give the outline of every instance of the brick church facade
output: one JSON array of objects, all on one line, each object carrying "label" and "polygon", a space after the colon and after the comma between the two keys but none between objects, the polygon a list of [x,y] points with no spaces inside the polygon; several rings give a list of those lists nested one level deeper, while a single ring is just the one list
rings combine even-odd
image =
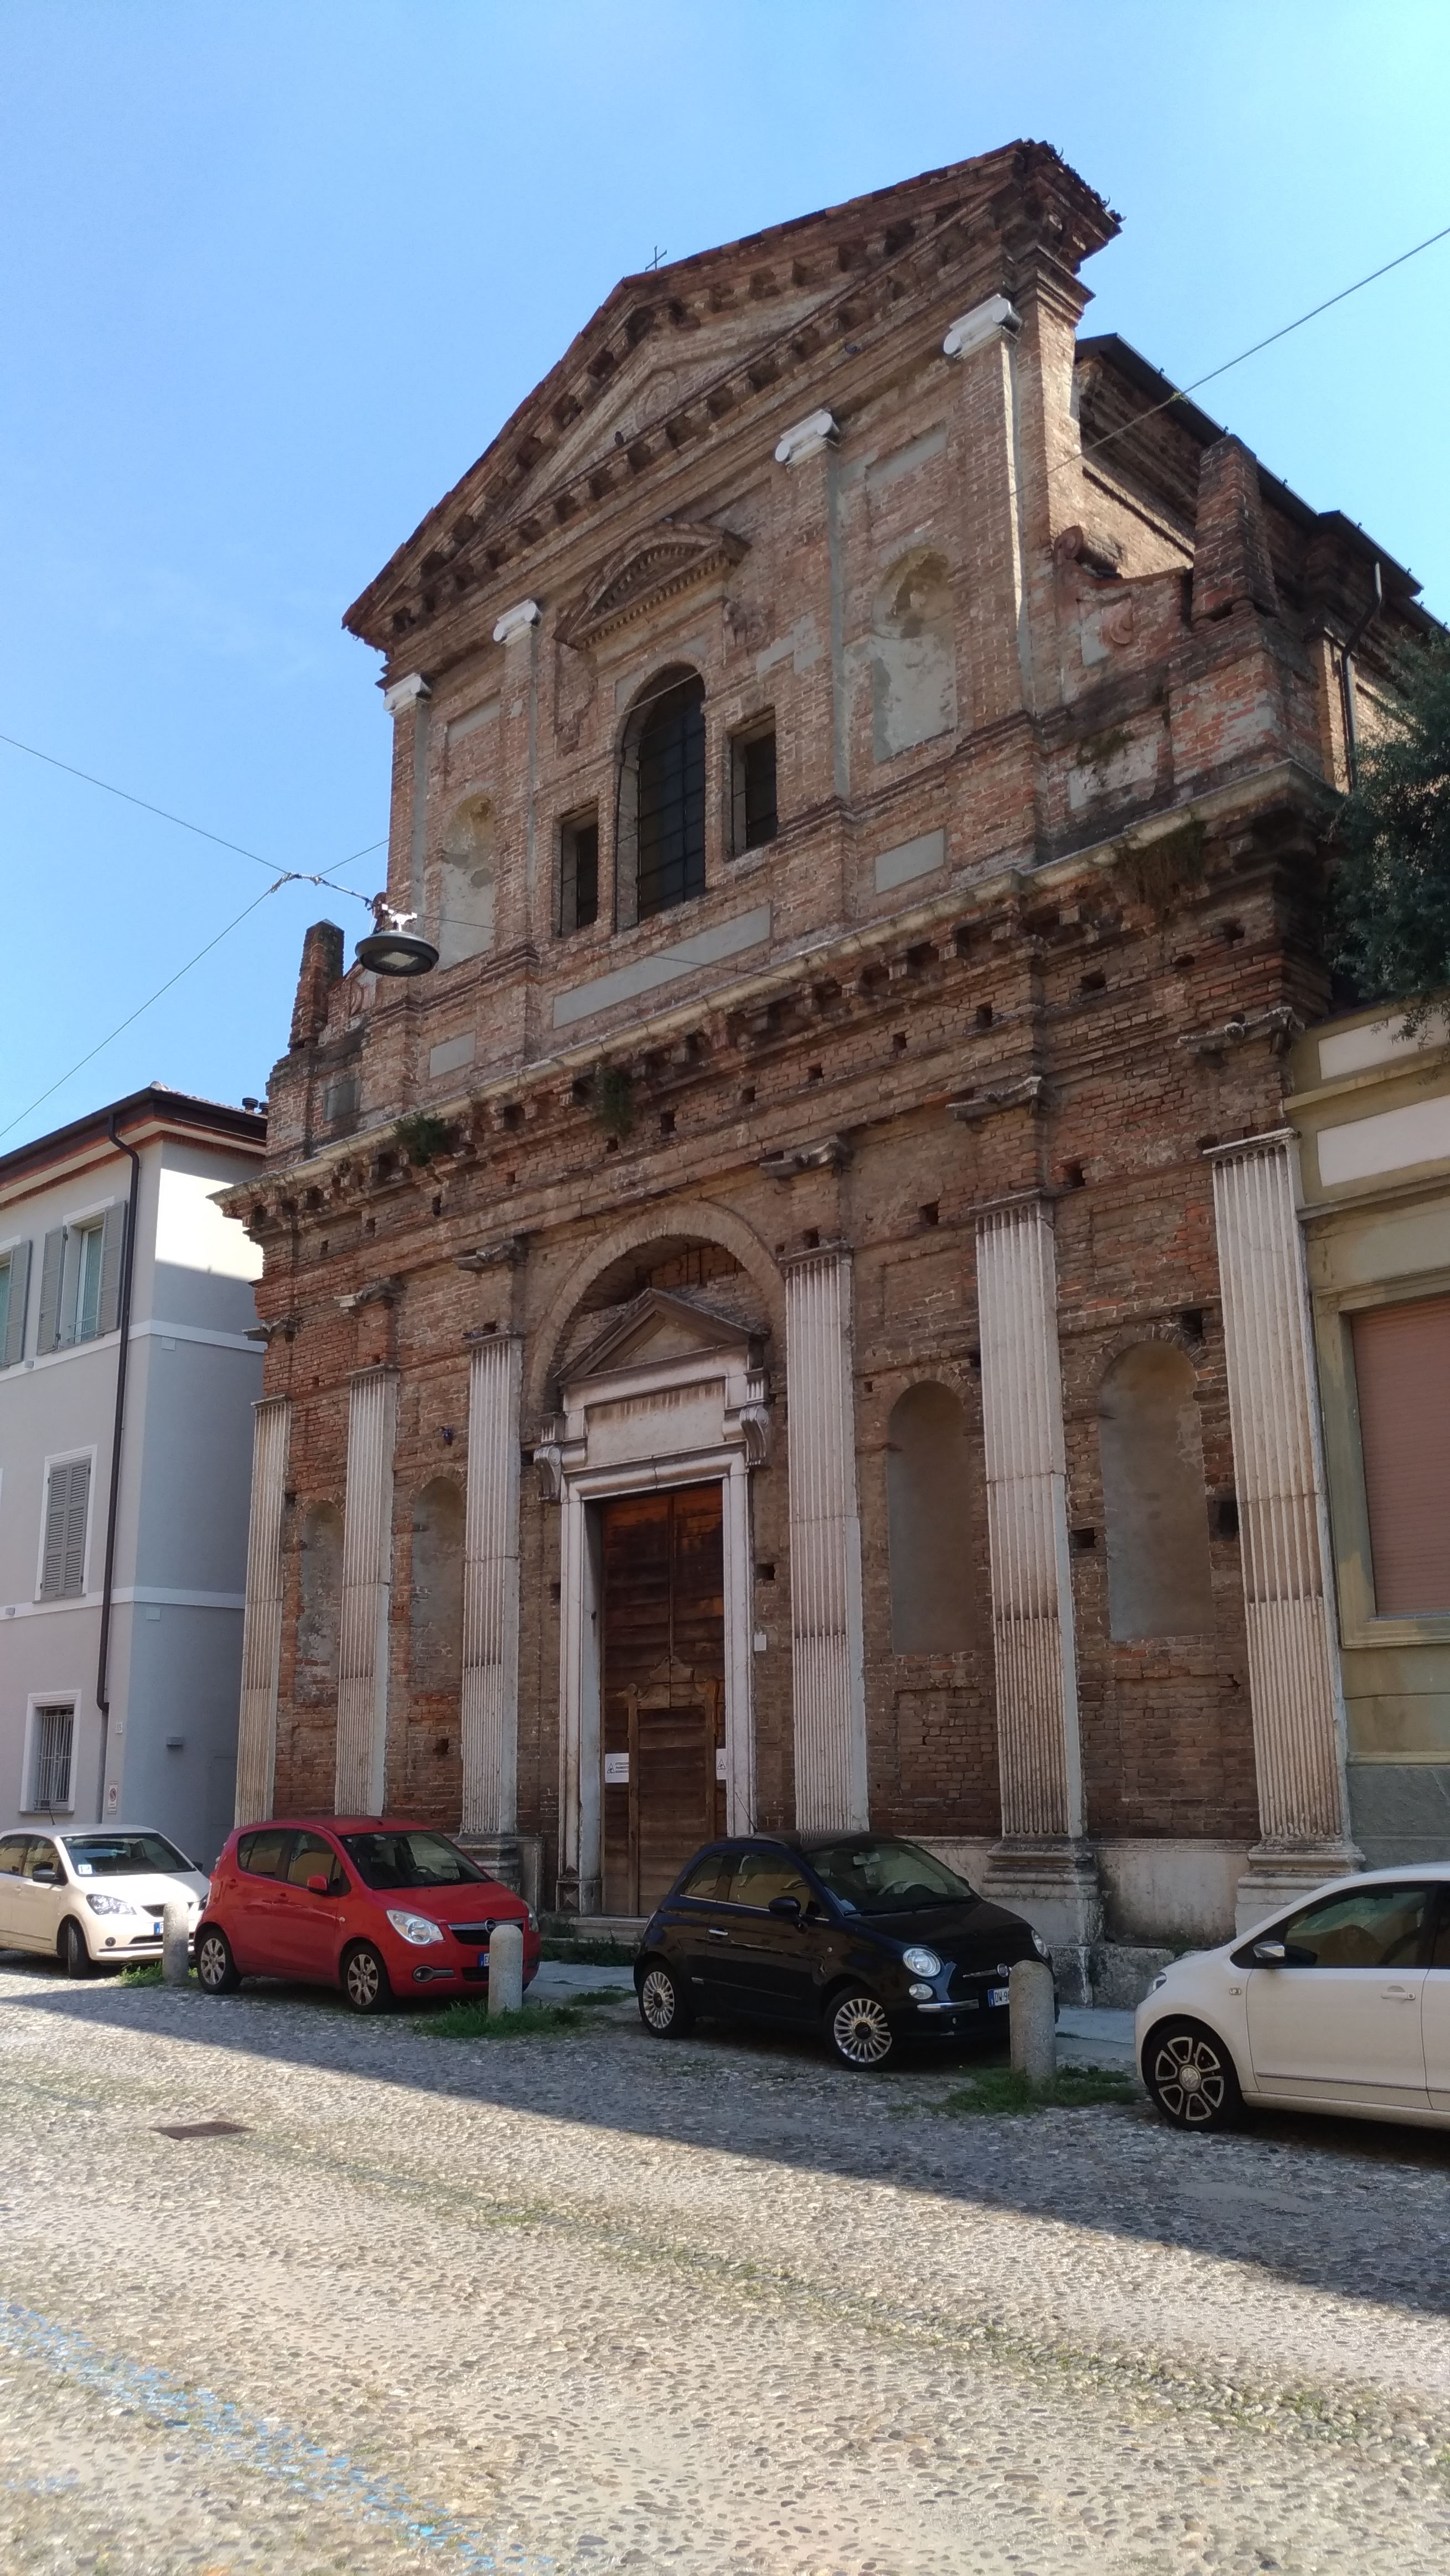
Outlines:
[{"label": "brick church facade", "polygon": [[[1344,642],[1370,601],[1376,549],[1343,517],[1315,515],[1119,340],[1084,334],[1081,271],[1117,218],[1047,147],[1023,143],[621,284],[496,440],[348,612],[350,630],[381,653],[395,748],[388,894],[440,950],[437,970],[407,982],[346,970],[339,931],[309,933],[289,1050],[272,1075],[266,1174],[229,1200],[265,1250],[266,1397],[258,1410],[238,1811],[401,1810],[448,1826],[566,1910],[637,1917],[713,1830],[874,1825],[921,1837],[1035,1920],[1086,1986],[1117,1946],[1215,1935],[1355,1849],[1282,1062],[1293,1032],[1328,1007],[1316,925],[1324,840],[1345,772]],[[1386,599],[1359,675],[1418,617],[1410,580],[1380,554]]]}]

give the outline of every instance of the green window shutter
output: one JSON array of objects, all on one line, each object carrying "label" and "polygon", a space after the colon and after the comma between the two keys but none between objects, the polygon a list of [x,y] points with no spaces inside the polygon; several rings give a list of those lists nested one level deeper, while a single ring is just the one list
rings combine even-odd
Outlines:
[{"label": "green window shutter", "polygon": [[104,1336],[118,1326],[122,1256],[125,1236],[126,1208],[124,1202],[117,1202],[106,1210],[102,1232],[100,1284],[97,1333]]},{"label": "green window shutter", "polygon": [[90,1460],[82,1459],[52,1466],[47,1486],[45,1535],[42,1565],[41,1596],[48,1599],[80,1597],[84,1590],[85,1550],[90,1481]]},{"label": "green window shutter", "polygon": [[60,1343],[60,1312],[65,1246],[65,1228],[60,1226],[45,1236],[43,1245],[37,1351],[43,1353],[53,1351]]},{"label": "green window shutter", "polygon": [[8,1258],[8,1297],[6,1301],[3,1340],[0,1346],[0,1366],[11,1367],[23,1358],[25,1329],[32,1247],[28,1241],[15,1245]]}]

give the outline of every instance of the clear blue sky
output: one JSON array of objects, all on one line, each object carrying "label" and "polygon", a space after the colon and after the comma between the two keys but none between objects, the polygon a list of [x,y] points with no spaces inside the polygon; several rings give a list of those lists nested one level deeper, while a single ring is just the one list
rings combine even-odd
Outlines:
[{"label": "clear blue sky", "polygon": [[[676,257],[1023,135],[1050,140],[1123,215],[1123,237],[1090,266],[1092,328],[1115,328],[1183,383],[1450,220],[1450,8],[1435,0],[829,0],[512,0],[8,0],[0,18],[0,303],[4,303],[0,483],[6,597],[0,730],[195,820],[280,866],[330,867],[385,832],[388,735],[370,652],[339,632],[342,609],[477,453],[615,282],[661,248]],[[356,936],[362,909],[288,887],[44,1106],[18,1114],[268,883],[257,868],[0,746],[0,828],[8,915],[0,1027],[0,1151],[155,1077],[224,1100],[260,1091],[285,1038],[303,926],[326,909]],[[1202,395],[1308,501],[1360,519],[1450,613],[1444,426],[1450,417],[1450,241]],[[349,871],[363,892],[382,880],[376,857]]]}]

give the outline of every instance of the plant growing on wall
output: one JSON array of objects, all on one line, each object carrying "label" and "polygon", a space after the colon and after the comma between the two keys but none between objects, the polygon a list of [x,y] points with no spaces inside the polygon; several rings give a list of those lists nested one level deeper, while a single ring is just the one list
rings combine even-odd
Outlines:
[{"label": "plant growing on wall", "polygon": [[1335,960],[1367,1000],[1390,999],[1405,1003],[1407,1028],[1421,1027],[1450,983],[1450,637],[1441,635],[1405,653],[1396,675],[1399,704],[1381,734],[1361,748],[1357,784],[1340,811],[1335,836],[1336,865],[1331,894]]},{"label": "plant growing on wall", "polygon": [[593,1082],[594,1109],[598,1123],[605,1134],[621,1141],[630,1134],[634,1121],[633,1087],[630,1072],[622,1066],[601,1064],[595,1071]]},{"label": "plant growing on wall", "polygon": [[434,1160],[452,1149],[453,1131],[449,1121],[423,1111],[398,1119],[395,1130],[397,1139],[415,1168],[425,1168]]}]

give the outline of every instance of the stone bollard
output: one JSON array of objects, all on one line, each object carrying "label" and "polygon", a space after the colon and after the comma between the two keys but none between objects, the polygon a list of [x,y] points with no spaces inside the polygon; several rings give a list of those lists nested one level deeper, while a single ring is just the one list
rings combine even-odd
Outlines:
[{"label": "stone bollard", "polygon": [[488,1947],[489,1980],[488,1987],[488,2006],[490,2017],[520,2011],[523,2000],[523,1929],[517,1922],[497,1923],[490,1937]]},{"label": "stone bollard", "polygon": [[166,1901],[163,1912],[162,1954],[163,1982],[169,1986],[186,1986],[189,1974],[190,1919],[187,1901],[182,1896],[170,1896]]},{"label": "stone bollard", "polygon": [[1012,2068],[1035,2086],[1049,2085],[1055,2074],[1055,1991],[1051,1966],[1038,1960],[1022,1960],[1011,1966],[1009,1982],[1010,2047]]}]

